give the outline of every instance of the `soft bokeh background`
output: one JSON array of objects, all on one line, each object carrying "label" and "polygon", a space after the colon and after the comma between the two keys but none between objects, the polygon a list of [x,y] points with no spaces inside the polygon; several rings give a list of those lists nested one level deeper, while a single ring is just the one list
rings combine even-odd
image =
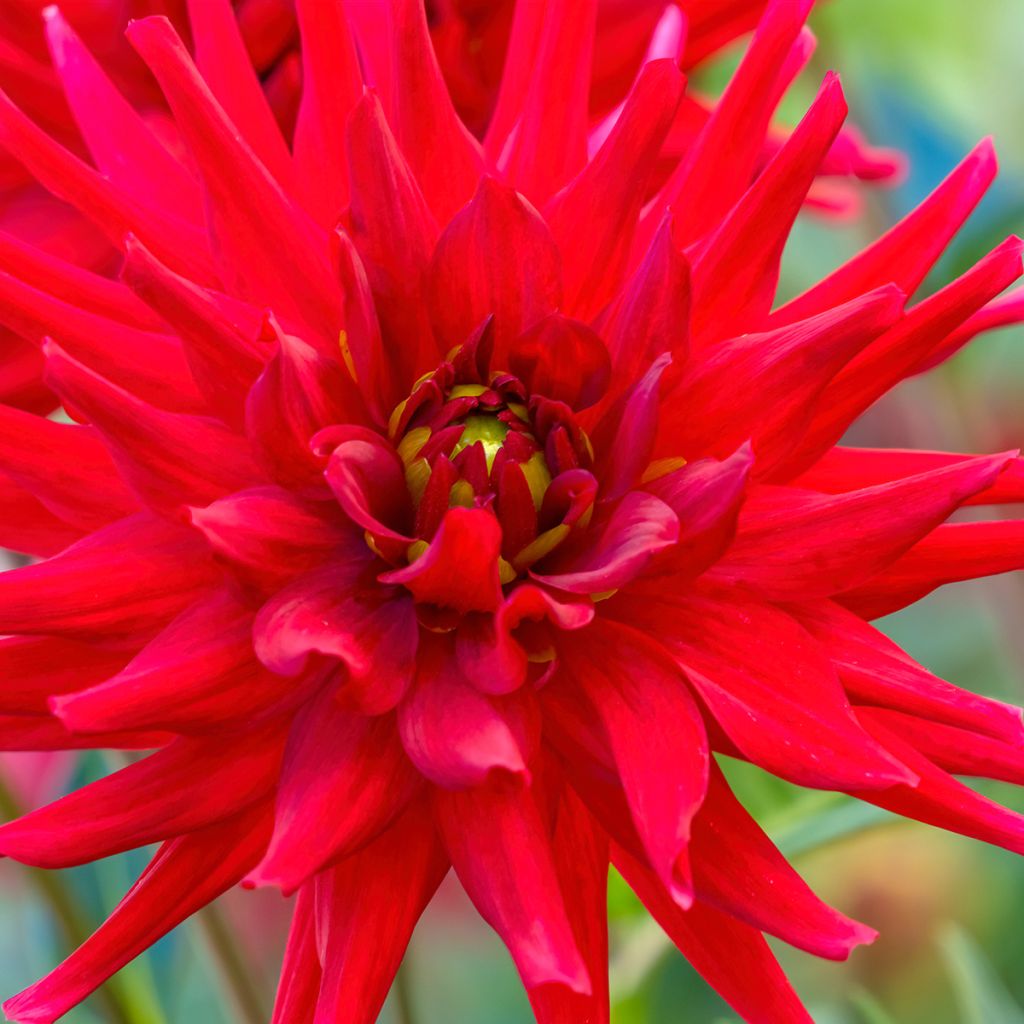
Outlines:
[{"label": "soft bokeh background", "polygon": [[[779,953],[819,1024],[1024,1024],[1024,862],[1007,853],[883,815],[844,798],[805,793],[733,765],[729,771],[750,808],[826,900],[880,929],[878,943],[836,966],[782,948]],[[826,68],[841,69],[854,117],[876,142],[902,147],[910,157],[910,175],[901,187],[867,196],[863,217],[842,227],[803,217],[788,254],[782,292],[792,295],[862,245],[923,197],[982,135],[994,134],[1002,162],[1002,178],[925,287],[932,290],[1011,232],[1024,233],[1024,82],[1020,76],[1024,7],[1020,0],[829,0],[813,18],[820,48],[786,112],[797,115]],[[250,999],[269,1001],[278,967],[289,905],[273,893],[235,894],[220,902],[219,916],[185,924],[120,976],[118,1010],[100,995],[66,1017],[69,1024],[247,1024],[260,1018],[234,1001],[218,936],[226,929],[241,938],[244,958],[258,967]],[[987,336],[936,373],[908,382],[856,429],[858,443],[993,451],[1024,445],[1024,329]],[[883,623],[887,630],[930,669],[972,689],[1024,703],[1024,579],[1018,576],[952,588]],[[523,1024],[531,1018],[509,959],[454,886],[445,886],[414,938],[406,981],[417,1024]],[[147,859],[144,852],[65,873],[58,894],[73,897],[73,920],[58,923],[37,877],[15,865],[0,863],[0,989],[6,996],[42,974],[67,951],[67,928],[89,929],[113,906]],[[722,1024],[736,1019],[665,942],[622,884],[612,879],[612,977],[616,1024]],[[7,758],[0,768],[19,801],[29,804],[111,770],[115,763],[91,752],[78,759]],[[993,794],[1024,811],[1024,794],[993,785]],[[727,54],[702,84],[714,88],[735,58]],[[395,1005],[388,1005],[384,1024],[401,1020]]]}]

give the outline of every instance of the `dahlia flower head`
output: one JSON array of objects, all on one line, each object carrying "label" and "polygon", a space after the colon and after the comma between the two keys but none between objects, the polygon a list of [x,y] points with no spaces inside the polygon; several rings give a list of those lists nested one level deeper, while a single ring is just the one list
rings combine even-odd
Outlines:
[{"label": "dahlia flower head", "polygon": [[914,213],[803,295],[772,309],[785,239],[821,168],[834,160],[847,107],[831,73],[798,126],[763,160],[773,110],[805,54],[808,2],[772,1],[722,99],[667,176],[658,170],[684,94],[678,18],[671,55],[648,60],[598,136],[587,114],[597,3],[517,4],[497,103],[480,142],[453,108],[418,0],[393,0],[350,22],[341,4],[299,0],[304,83],[292,146],[286,146],[240,41],[228,0],[205,0],[193,29],[199,68],[168,19],[135,20],[127,37],[161,87],[183,151],[175,154],[121,95],[56,9],[47,14],[59,75],[91,160],[71,153],[8,99],[0,107],[4,145],[41,184],[98,226],[123,258],[118,281],[27,247],[2,282],[3,314],[45,357],[47,381],[74,423],[2,408],[3,543],[41,559],[0,576],[0,743],[10,750],[113,748],[142,752],[122,769],[0,828],[0,853],[27,864],[59,869],[160,841],[153,860],[104,925],[64,963],[4,1006],[22,1024],[54,1021],[181,920],[238,883],[297,894],[273,1023],[375,1021],[419,916],[450,869],[510,951],[541,1024],[608,1024],[606,877],[613,863],[689,961],[749,1023],[809,1022],[763,935],[836,960],[875,934],[819,901],[731,792],[718,760],[738,757],[797,785],[834,791],[1014,850],[1024,849],[1024,820],[954,779],[954,774],[1024,780],[1021,712],[936,679],[868,623],[949,581],[1022,568],[1022,521],[945,522],[961,505],[1024,501],[1024,465],[1014,452],[989,456],[840,447],[846,427],[894,385],[948,357],[981,330],[1019,319],[1020,240],[1009,238],[954,282],[922,301],[908,300],[994,177],[994,154],[983,142]]},{"label": "dahlia flower head", "polygon": [[[302,47],[294,0],[232,0],[237,27],[217,24],[226,13],[203,0],[65,0],[59,10],[150,128],[177,155],[184,152],[163,96],[123,33],[128,18],[165,13],[187,42],[194,37],[199,60],[211,82],[220,74],[212,54],[233,49],[232,73],[245,76],[249,90],[257,77],[278,130],[292,142],[302,95]],[[654,56],[672,57],[684,71],[698,66],[755,26],[767,0],[676,0],[666,7],[664,0],[599,0],[590,73],[588,112],[591,148],[602,140],[644,61]],[[515,0],[428,0],[425,5],[432,43],[453,103],[463,123],[482,139],[495,112],[514,19]],[[58,29],[45,27],[46,0],[7,0],[0,9],[0,87],[26,114],[78,155],[98,157],[76,121],[58,67],[68,60]],[[112,245],[94,223],[46,191],[0,141],[0,268],[24,259],[18,241],[100,273],[117,275],[120,245]],[[827,216],[850,217],[860,209],[862,183],[890,184],[903,172],[901,155],[867,144],[854,128],[846,126],[807,197],[806,206]],[[43,379],[43,361],[37,346],[6,327],[0,330],[0,402],[39,412],[50,412],[58,403]],[[713,100],[691,89],[680,103],[663,143],[659,173],[668,175],[709,118]],[[813,50],[813,37],[806,28],[792,56],[795,71]],[[364,19],[371,34],[378,16],[373,5],[351,4],[350,16]],[[784,133],[776,127],[766,136],[762,162],[779,145]],[[261,130],[276,136],[277,130],[266,123]],[[250,67],[238,57],[244,48]],[[264,110],[256,120],[271,121]]]}]

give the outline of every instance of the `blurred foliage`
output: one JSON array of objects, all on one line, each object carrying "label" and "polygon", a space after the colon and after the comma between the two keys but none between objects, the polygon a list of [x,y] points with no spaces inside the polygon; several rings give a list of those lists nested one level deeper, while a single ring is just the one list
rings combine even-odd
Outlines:
[{"label": "blurred foliage", "polygon": [[[726,770],[747,806],[826,900],[881,930],[875,946],[855,952],[847,964],[829,964],[779,946],[779,956],[820,1024],[1022,1024],[1024,999],[1024,865],[1008,853],[896,819],[847,797],[801,791],[743,765],[730,763]],[[863,216],[840,224],[805,215],[786,254],[780,295],[791,296],[864,245],[920,200],[982,135],[994,134],[1003,164],[1001,179],[923,288],[933,290],[1011,232],[1024,233],[1024,89],[1018,73],[1024,38],[1024,4],[1017,0],[975,0],[971,3],[924,0],[823,0],[812,22],[820,42],[814,60],[782,110],[785,120],[798,118],[826,67],[841,69],[853,119],[875,143],[904,149],[910,160],[909,176],[898,188],[865,192]],[[1015,328],[984,339],[939,370],[902,386],[858,425],[851,438],[858,443],[973,451],[1024,444],[1024,331]],[[889,633],[932,670],[973,689],[1017,702],[1024,700],[1024,587],[1019,577],[953,587],[884,622]],[[419,1024],[522,1024],[532,1018],[508,956],[454,885],[446,884],[413,938],[409,974]],[[737,1020],[662,937],[620,877],[609,882],[614,1024],[721,1024]],[[129,1024],[233,1024],[243,1021],[228,995],[202,928],[189,921],[124,972],[117,991],[131,1007]],[[69,950],[25,872],[0,862],[0,991],[11,993],[41,974]],[[275,982],[287,917],[279,896],[233,893],[225,902],[265,990]],[[144,851],[66,872],[66,881],[94,924],[110,911],[146,861]],[[95,998],[66,1017],[68,1024],[107,1024],[114,1019],[103,1001]],[[99,754],[80,757],[66,781],[67,788],[110,770]],[[1024,798],[1009,786],[992,785],[985,792],[1024,811]],[[736,60],[728,54],[699,84],[714,89]],[[382,1024],[398,1024],[390,1006]]]}]

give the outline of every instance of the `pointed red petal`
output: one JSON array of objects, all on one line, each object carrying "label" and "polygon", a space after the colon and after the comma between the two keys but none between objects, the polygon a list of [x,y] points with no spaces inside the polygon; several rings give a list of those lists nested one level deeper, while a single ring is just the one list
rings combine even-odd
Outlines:
[{"label": "pointed red petal", "polygon": [[317,932],[323,963],[323,978],[313,1024],[330,1024],[343,1019],[349,1024],[374,1024],[397,971],[414,928],[449,868],[448,859],[440,843],[426,802],[419,802],[403,814],[387,831],[363,849],[315,878]]},{"label": "pointed red petal", "polygon": [[48,701],[51,696],[95,685],[119,671],[130,658],[130,652],[104,649],[54,637],[34,638],[17,637],[0,640],[0,677],[5,681],[0,693],[0,714],[45,715],[50,711]]},{"label": "pointed red petal", "polygon": [[297,186],[302,189],[304,205],[322,226],[334,228],[348,199],[348,174],[345,149],[345,134],[340,128],[362,93],[363,83],[357,54],[343,5],[339,3],[324,3],[319,0],[298,0],[295,6],[301,35],[303,85],[293,144]]},{"label": "pointed red petal", "polygon": [[121,729],[155,729],[186,733],[213,731],[236,723],[241,705],[252,722],[279,706],[297,703],[309,690],[262,668],[252,650],[252,611],[228,592],[216,592],[183,612],[120,671],[108,673],[107,680],[88,688],[84,679],[77,691],[51,700],[52,712],[74,733],[91,733]]},{"label": "pointed red petal", "polygon": [[334,502],[307,502],[290,492],[274,486],[233,493],[204,508],[189,508],[191,524],[201,531],[219,556],[244,582],[268,592],[274,592],[298,575],[316,568],[333,557],[368,560],[364,537],[345,522]]},{"label": "pointed red petal", "polygon": [[854,590],[837,595],[836,600],[865,618],[876,618],[892,613],[921,599],[937,588],[946,584],[1009,572],[1024,570],[1024,520],[947,524],[939,527],[878,574]]},{"label": "pointed red petal", "polygon": [[373,718],[347,712],[338,702],[335,687],[328,685],[295,716],[278,785],[273,839],[261,864],[248,876],[247,885],[277,885],[288,895],[332,860],[354,853],[386,828],[413,796],[421,782],[399,743],[392,715]]},{"label": "pointed red petal", "polygon": [[277,782],[282,748],[281,738],[263,731],[244,744],[226,744],[221,741],[180,739],[151,755],[0,827],[0,853],[23,863],[50,868],[77,865],[193,831],[222,820],[263,799]]},{"label": "pointed red petal", "polygon": [[433,792],[438,825],[455,871],[481,916],[498,932],[511,954],[527,989],[549,984],[562,985],[586,995],[591,987],[566,913],[547,828],[530,789],[519,780],[504,778],[467,790]]},{"label": "pointed red petal", "polygon": [[[53,513],[71,524],[86,529],[96,529],[138,510],[138,502],[120,479],[107,451],[92,428],[60,423],[0,405],[0,457],[3,461],[3,471],[32,494]],[[54,473],[50,461],[58,452],[61,459],[60,473]]]},{"label": "pointed red petal", "polygon": [[873,941],[877,933],[832,909],[814,894],[732,793],[720,769],[713,763],[707,797],[694,820],[690,849],[694,886],[701,901],[815,955],[843,961],[855,946]]},{"label": "pointed red petal", "polygon": [[276,340],[277,350],[250,391],[245,406],[247,433],[257,458],[270,476],[284,486],[306,493],[328,492],[323,478],[324,460],[311,451],[311,439],[324,428],[338,424],[367,423],[367,415],[355,383],[341,361],[322,354],[299,338],[284,332],[271,317],[266,332]]},{"label": "pointed red petal", "polygon": [[545,574],[532,574],[536,579],[557,589],[579,594],[597,594],[616,589],[636,578],[657,553],[673,546],[679,536],[679,522],[674,512],[658,498],[641,492],[630,492],[616,506],[604,523],[596,523],[590,527],[593,540],[576,555]]},{"label": "pointed red petal", "polygon": [[296,901],[280,974],[272,1017],[270,1024],[293,1024],[296,1020],[313,1021],[322,980],[322,972],[317,951],[314,909],[314,883],[309,883],[300,889]]},{"label": "pointed red petal", "polygon": [[753,762],[794,783],[815,788],[883,788],[912,777],[908,771],[859,727],[826,652],[791,618],[776,608],[706,590],[677,595],[661,604],[642,598],[624,609],[633,625],[656,632],[675,658],[722,729],[741,752]]},{"label": "pointed red petal", "polygon": [[768,4],[745,56],[703,129],[660,194],[655,211],[659,215],[666,206],[675,209],[674,235],[679,246],[688,245],[715,227],[748,187],[761,154],[770,119],[794,68],[786,68],[786,56],[797,41],[812,5],[811,0],[775,0]]},{"label": "pointed red petal", "polygon": [[160,410],[111,383],[68,356],[52,343],[46,345],[48,380],[66,402],[86,414],[102,436],[123,478],[149,507],[172,514],[186,503],[204,505],[228,492],[263,482],[243,438],[213,419]]},{"label": "pointed red petal", "polygon": [[153,310],[171,325],[180,341],[197,387],[214,411],[232,426],[240,426],[244,419],[244,401],[249,389],[260,373],[268,353],[256,342],[259,311],[201,287],[178,275],[165,266],[133,236],[128,236],[124,242],[125,256],[121,274],[128,286]]},{"label": "pointed red petal", "polygon": [[[390,364],[391,373],[383,374],[388,386],[387,401],[394,405],[408,394],[417,378],[436,364],[438,350],[427,315],[426,276],[437,237],[438,227],[409,165],[395,141],[377,96],[367,92],[355,107],[347,125],[347,147],[352,196],[347,222],[377,305],[381,329],[386,343],[379,354],[380,362]],[[465,340],[468,330],[450,344]]]},{"label": "pointed red petal", "polygon": [[423,775],[444,788],[464,788],[484,783],[493,772],[504,772],[528,776],[530,763],[539,739],[539,723],[531,694],[520,691],[510,696],[492,696],[482,693],[462,677],[452,653],[438,651],[434,657],[421,656],[416,686],[400,705],[398,717],[399,731],[405,751]]},{"label": "pointed red petal", "polygon": [[489,177],[484,177],[472,201],[452,220],[439,239],[430,272],[430,310],[435,332],[444,349],[463,342],[487,317],[494,316],[495,362],[500,366],[514,337],[560,307],[562,296],[562,268],[558,249],[542,217],[517,192]]},{"label": "pointed red petal", "polygon": [[996,161],[991,139],[986,139],[953,171],[923,203],[887,232],[883,237],[800,296],[783,306],[771,316],[772,323],[786,323],[818,313],[883,284],[894,282],[909,295],[915,291],[928,271],[985,193],[995,176]]},{"label": "pointed red petal", "polygon": [[598,0],[564,0],[546,13],[518,117],[496,158],[505,178],[536,203],[543,203],[577,173],[586,163],[587,103]]},{"label": "pointed red petal", "polygon": [[429,35],[424,5],[418,0],[393,0],[391,11],[394,50],[392,96],[396,136],[438,221],[443,224],[469,200],[481,172],[483,163],[479,145],[459,119],[441,74]]},{"label": "pointed red petal", "polygon": [[291,155],[267,101],[259,79],[248,55],[230,0],[187,0],[196,63],[207,85],[253,151],[283,186],[290,187],[294,174]]},{"label": "pointed red petal", "polygon": [[[638,632],[610,622],[600,622],[586,630],[560,638],[560,674],[544,691],[548,712],[561,710],[561,715],[579,715],[583,707],[590,708],[600,722],[637,831],[653,869],[679,906],[689,906],[693,897],[686,851],[692,824],[706,793],[709,758],[707,739],[700,713],[672,660],[659,647]],[[568,710],[566,701],[576,706]]]},{"label": "pointed red petal", "polygon": [[[735,542],[710,574],[719,580],[741,581],[771,598],[797,600],[828,596],[858,586],[892,563],[963,504],[966,499],[992,485],[1010,459],[1005,455],[983,457],[896,481],[836,496],[779,488],[766,488],[753,495],[744,508]],[[835,544],[836,535],[844,536],[844,544]]]},{"label": "pointed red petal", "polygon": [[203,593],[217,575],[201,538],[181,526],[141,514],[114,523],[90,535],[45,562],[0,573],[0,633],[25,633],[108,638],[127,637],[158,628]]},{"label": "pointed red petal", "polygon": [[561,985],[545,985],[528,991],[538,1024],[564,1024],[570,1020],[593,1024],[609,1024],[610,1015],[608,981],[608,839],[576,795],[567,786],[559,795],[552,845],[556,869],[579,950],[584,955],[593,993],[585,996]]},{"label": "pointed red petal", "polygon": [[154,17],[132,22],[126,33],[160,83],[184,137],[200,169],[208,195],[208,207],[226,281],[260,306],[270,305],[280,317],[308,325],[313,336],[326,346],[335,344],[341,324],[341,292],[330,268],[328,238],[287,195],[241,138],[238,131],[198,73],[179,37],[166,19]]},{"label": "pointed red petal", "polygon": [[645,487],[674,511],[680,523],[679,543],[656,556],[648,570],[651,575],[672,576],[678,581],[695,578],[719,560],[733,540],[753,461],[753,453],[747,444],[724,460],[702,459],[648,483]]},{"label": "pointed red petal", "polygon": [[613,847],[613,862],[676,946],[712,987],[750,1024],[812,1024],[812,1019],[800,1002],[759,931],[702,903],[697,903],[686,912],[678,908],[661,888],[656,876],[619,847]]},{"label": "pointed red petal", "polygon": [[[763,476],[797,444],[821,394],[839,371],[901,317],[905,295],[889,285],[808,320],[770,332],[746,334],[718,344],[687,364],[681,381],[664,402],[660,430],[659,454],[694,458],[707,455],[723,458],[750,439],[757,459],[754,470]],[[750,388],[736,386],[739,381],[757,382]]]},{"label": "pointed red petal", "polygon": [[712,236],[690,257],[693,270],[693,340],[702,347],[749,330],[767,315],[774,298],[782,252],[793,223],[824,156],[840,128],[847,110],[838,78],[829,73],[815,101],[796,129],[744,196],[735,205]]},{"label": "pointed red petal", "polygon": [[169,212],[185,221],[199,222],[201,215],[201,196],[198,184],[182,163],[173,157],[119,91],[58,9],[52,6],[44,11],[46,35],[54,67],[61,79],[65,95],[95,163],[102,173],[119,188],[146,206],[153,202],[152,182],[160,181],[159,203]]},{"label": "pointed red petal", "polygon": [[4,1013],[22,1024],[51,1024],[175,926],[237,883],[256,860],[267,842],[269,815],[263,806],[225,822],[163,845],[104,925],[53,972],[4,1004]]},{"label": "pointed red petal", "polygon": [[672,61],[662,60],[646,64],[610,137],[578,176],[545,207],[546,219],[565,258],[565,312],[588,320],[617,292],[629,257],[632,239],[646,192],[646,187],[682,93],[684,79]]},{"label": "pointed red petal", "polygon": [[792,610],[800,622],[821,641],[838,670],[845,688],[856,703],[882,706],[991,735],[1012,743],[1024,743],[1024,721],[1021,709],[961,689],[939,678],[920,666],[887,637],[858,616],[830,602],[816,602],[812,605],[797,606]]},{"label": "pointed red petal", "polygon": [[501,547],[501,529],[494,515],[486,509],[451,508],[447,511],[429,547],[408,567],[381,574],[380,582],[404,585],[417,600],[467,613],[474,611],[494,612],[499,605],[502,597],[498,563]]}]

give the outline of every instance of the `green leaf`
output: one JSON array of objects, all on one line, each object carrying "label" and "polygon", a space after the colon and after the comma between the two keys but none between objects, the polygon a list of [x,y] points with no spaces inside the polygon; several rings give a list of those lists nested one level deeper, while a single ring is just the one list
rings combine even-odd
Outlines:
[{"label": "green leaf", "polygon": [[786,856],[794,857],[871,829],[892,823],[896,819],[889,812],[841,795],[812,793],[804,800],[797,801],[788,807],[784,813],[763,823],[766,830]]},{"label": "green leaf", "polygon": [[949,924],[939,937],[939,945],[960,1007],[963,1024],[1024,1024],[1024,1011],[1013,999],[983,950],[971,936],[958,926]]},{"label": "green leaf", "polygon": [[878,1001],[868,991],[861,989],[852,994],[851,1001],[857,1011],[862,1024],[898,1024]]}]

